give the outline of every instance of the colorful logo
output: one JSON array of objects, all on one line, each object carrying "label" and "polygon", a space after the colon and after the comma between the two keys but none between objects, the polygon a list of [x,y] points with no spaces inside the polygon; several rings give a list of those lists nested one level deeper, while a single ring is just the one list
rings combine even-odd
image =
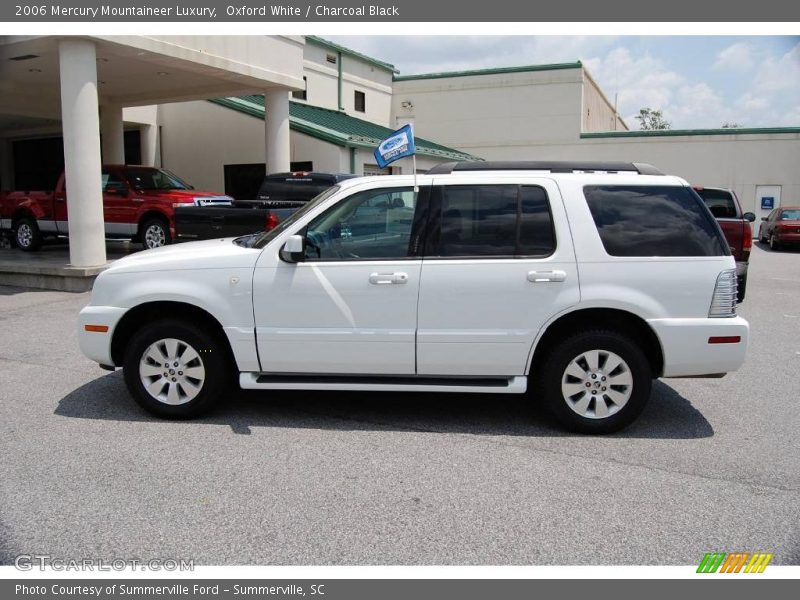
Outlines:
[{"label": "colorful logo", "polygon": [[697,569],[696,573],[763,573],[773,556],[773,553],[756,553],[739,552],[735,553],[706,553]]}]

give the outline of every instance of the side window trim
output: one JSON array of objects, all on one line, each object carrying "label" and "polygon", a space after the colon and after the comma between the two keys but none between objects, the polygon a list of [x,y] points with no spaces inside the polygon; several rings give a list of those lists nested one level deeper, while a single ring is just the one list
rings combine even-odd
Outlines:
[{"label": "side window trim", "polygon": [[[480,183],[470,184],[452,184],[434,183],[430,188],[430,199],[427,209],[427,220],[424,233],[425,237],[424,251],[422,255],[425,260],[506,260],[510,259],[529,260],[545,259],[554,255],[558,248],[558,241],[553,213],[551,198],[545,186],[537,183],[513,183],[491,184]],[[441,234],[442,221],[441,217],[445,188],[449,185],[458,186],[479,185],[515,186],[517,190],[517,221],[515,227],[515,248],[518,249],[520,245],[522,206],[521,196],[524,187],[535,187],[543,190],[547,203],[553,242],[552,250],[546,254],[532,254],[479,255],[443,256],[433,253],[438,250]]]}]

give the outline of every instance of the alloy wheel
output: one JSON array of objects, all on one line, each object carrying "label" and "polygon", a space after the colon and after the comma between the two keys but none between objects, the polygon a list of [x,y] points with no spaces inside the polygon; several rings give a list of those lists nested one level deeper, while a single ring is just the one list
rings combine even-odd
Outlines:
[{"label": "alloy wheel", "polygon": [[206,377],[205,367],[199,353],[190,345],[183,341],[173,338],[167,338],[156,341],[146,348],[140,360],[139,369],[140,381],[149,395],[160,402],[171,405],[178,405],[187,403],[194,399],[201,391]]},{"label": "alloy wheel", "polygon": [[569,362],[562,376],[561,392],[564,400],[573,412],[583,417],[593,419],[602,419],[612,416],[624,407],[630,399],[633,391],[633,377],[629,366],[620,356],[610,351],[597,349],[581,353]]}]

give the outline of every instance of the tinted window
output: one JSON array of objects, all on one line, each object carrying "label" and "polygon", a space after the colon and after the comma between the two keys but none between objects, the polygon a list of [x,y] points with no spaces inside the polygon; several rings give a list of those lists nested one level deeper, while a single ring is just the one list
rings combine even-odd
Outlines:
[{"label": "tinted window", "polygon": [[520,190],[520,203],[521,207],[520,216],[518,254],[535,256],[551,254],[555,248],[555,238],[551,212],[545,190],[537,186],[522,186]]},{"label": "tinted window", "polygon": [[726,190],[708,189],[698,189],[697,192],[704,201],[712,214],[716,218],[735,218],[739,217],[736,203],[731,192]]},{"label": "tinted window", "polygon": [[800,209],[794,209],[790,210],[783,210],[780,215],[780,220],[800,220]]},{"label": "tinted window", "polygon": [[340,202],[311,222],[305,231],[306,243],[306,258],[311,261],[369,260],[407,258],[417,197],[412,188],[383,188],[357,193]]},{"label": "tinted window", "polygon": [[554,250],[554,239],[551,214],[545,190],[537,186],[495,185],[475,185],[471,186],[444,186],[441,190],[440,234],[437,249],[430,254],[443,257],[480,256],[548,255]]},{"label": "tinted window", "polygon": [[728,254],[727,245],[723,245],[719,228],[702,205],[702,201],[689,188],[668,186],[586,186],[583,191],[606,252],[614,256],[716,256]]}]

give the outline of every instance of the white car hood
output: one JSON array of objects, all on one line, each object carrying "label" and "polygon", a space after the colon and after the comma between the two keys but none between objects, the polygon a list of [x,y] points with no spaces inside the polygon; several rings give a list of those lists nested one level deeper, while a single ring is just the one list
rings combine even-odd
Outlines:
[{"label": "white car hood", "polygon": [[155,249],[139,252],[117,260],[106,271],[111,274],[151,271],[229,268],[245,268],[254,266],[261,250],[243,247],[233,243],[233,237],[175,244]]}]

